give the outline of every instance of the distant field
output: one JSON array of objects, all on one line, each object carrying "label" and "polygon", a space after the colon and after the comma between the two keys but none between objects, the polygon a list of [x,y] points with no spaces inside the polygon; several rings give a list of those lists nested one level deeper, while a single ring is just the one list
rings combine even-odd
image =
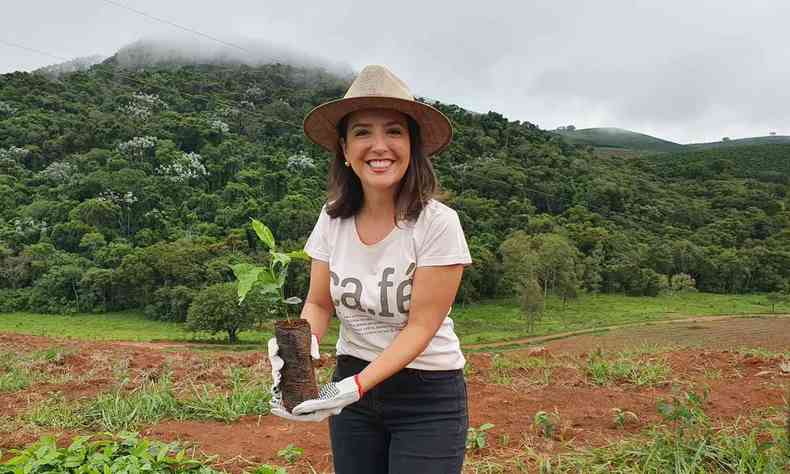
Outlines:
[{"label": "distant field", "polygon": [[[600,294],[585,295],[574,301],[569,302],[563,311],[561,300],[549,298],[546,314],[536,323],[534,333],[527,332],[527,325],[515,301],[495,301],[455,308],[452,315],[456,323],[456,330],[463,344],[472,344],[511,340],[537,335],[544,335],[631,323],[656,321],[697,316],[768,313],[771,309],[764,294],[738,295],[725,295],[706,293],[691,293],[683,295],[650,297],[631,297],[622,295]],[[773,308],[778,313],[790,313],[790,305],[784,304]]]},{"label": "distant field", "polygon": [[[723,295],[703,293],[690,293],[685,295],[650,297],[631,297],[620,295],[585,295],[574,301],[570,301],[563,310],[561,301],[549,297],[546,314],[537,322],[533,333],[528,332],[526,321],[521,315],[515,300],[494,300],[466,306],[456,305],[452,313],[456,330],[463,344],[473,344],[505,341],[527,337],[639,322],[646,322],[708,315],[768,313],[771,308],[763,294],[741,295]],[[8,332],[88,340],[165,341],[191,342],[202,344],[224,344],[224,334],[193,333],[186,331],[180,324],[152,321],[144,318],[141,312],[129,311],[103,314],[49,315],[26,313],[0,314],[0,332]],[[270,323],[255,331],[245,331],[240,334],[240,348],[256,348],[272,334]],[[322,342],[322,347],[329,351],[334,344],[337,336],[337,320],[333,320],[332,329]],[[775,312],[790,313],[790,305],[776,305]]]},{"label": "distant field", "polygon": [[635,132],[628,130],[616,128],[591,128],[569,131],[553,131],[572,143],[600,147],[616,148],[647,151],[658,152],[667,152],[684,150],[684,146],[676,143],[648,135]]}]

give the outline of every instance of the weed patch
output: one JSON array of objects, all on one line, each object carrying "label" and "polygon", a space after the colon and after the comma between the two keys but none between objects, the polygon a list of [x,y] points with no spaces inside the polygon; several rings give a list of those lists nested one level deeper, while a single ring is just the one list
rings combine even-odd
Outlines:
[{"label": "weed patch", "polygon": [[212,394],[205,385],[200,388],[193,386],[193,398],[183,402],[185,410],[184,417],[202,419],[210,419],[228,422],[236,421],[242,416],[250,414],[264,415],[269,413],[269,405],[270,391],[267,385],[259,381],[253,381],[249,375],[249,370],[240,368],[232,368],[231,373],[231,393],[218,393]]},{"label": "weed patch", "polygon": [[712,429],[702,408],[706,397],[688,393],[682,396],[662,401],[656,406],[665,423],[651,428],[647,433],[647,438],[626,440],[612,446],[589,450],[583,453],[560,456],[555,460],[552,472],[564,473],[587,472],[601,472],[622,473],[645,472],[658,473],[669,472],[702,473],[712,472],[777,474],[789,472],[790,462],[786,451],[787,437],[781,424],[767,421],[746,432],[737,426],[716,430]]},{"label": "weed patch", "polygon": [[45,427],[66,430],[75,429],[83,426],[85,421],[81,414],[78,406],[71,404],[67,404],[63,397],[60,393],[56,393],[39,403],[27,411],[23,418],[28,422],[39,427]]},{"label": "weed patch", "polygon": [[514,372],[531,370],[532,369],[542,369],[540,378],[531,381],[544,385],[548,384],[551,376],[551,369],[546,359],[541,357],[528,356],[526,357],[511,357],[500,353],[492,354],[492,362],[490,371],[488,373],[489,382],[500,385],[512,385]]},{"label": "weed patch", "polygon": [[155,423],[165,418],[182,419],[180,407],[173,390],[169,374],[165,374],[158,381],[145,383],[141,386],[129,392],[125,391],[125,383],[109,393],[100,394],[86,409],[85,418],[88,423],[109,431],[126,431],[142,423]]},{"label": "weed patch", "polygon": [[618,383],[629,383],[640,386],[654,386],[667,380],[672,371],[666,361],[662,359],[654,360],[634,357],[622,353],[613,359],[607,359],[599,350],[588,358],[585,372],[589,379],[597,385],[606,385]]}]

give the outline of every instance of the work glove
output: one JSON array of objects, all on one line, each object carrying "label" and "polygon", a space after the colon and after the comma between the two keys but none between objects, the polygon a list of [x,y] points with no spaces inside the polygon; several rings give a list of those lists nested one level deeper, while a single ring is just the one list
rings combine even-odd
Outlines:
[{"label": "work glove", "polygon": [[293,415],[300,416],[304,416],[307,414],[318,415],[324,417],[339,414],[342,409],[351,404],[359,400],[363,395],[363,391],[358,380],[358,375],[354,375],[346,378],[338,382],[334,382],[321,386],[319,393],[319,398],[305,401],[293,408]]},{"label": "work glove", "polygon": [[292,421],[320,422],[330,416],[339,414],[342,409],[326,410],[322,410],[300,415],[296,415],[288,412],[282,404],[280,393],[278,391],[272,398],[270,402],[270,412],[274,415]]}]

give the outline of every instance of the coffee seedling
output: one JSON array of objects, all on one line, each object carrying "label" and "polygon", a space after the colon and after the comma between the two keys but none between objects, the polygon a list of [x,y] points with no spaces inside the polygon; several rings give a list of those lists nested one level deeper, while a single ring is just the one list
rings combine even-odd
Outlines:
[{"label": "coffee seedling", "polygon": [[617,427],[621,429],[630,421],[635,423],[639,420],[637,415],[630,411],[623,410],[619,408],[613,408],[613,422]]},{"label": "coffee seedling", "polygon": [[538,411],[534,416],[533,425],[536,429],[543,437],[553,439],[558,433],[558,429],[560,425],[560,415],[556,409],[552,414],[544,411]]},{"label": "coffee seedling", "polygon": [[301,458],[304,452],[303,448],[299,448],[293,444],[289,444],[288,446],[278,451],[277,456],[285,460],[287,463],[292,464],[297,461]]},{"label": "coffee seedling", "polygon": [[483,423],[479,428],[469,427],[466,445],[467,450],[477,450],[485,448],[487,444],[487,431],[494,427],[495,425],[488,423]]}]

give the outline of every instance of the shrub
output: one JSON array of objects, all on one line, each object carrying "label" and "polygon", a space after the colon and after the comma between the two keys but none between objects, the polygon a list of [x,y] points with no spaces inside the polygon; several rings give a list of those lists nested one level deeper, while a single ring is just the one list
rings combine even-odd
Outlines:
[{"label": "shrub", "polygon": [[162,287],[155,291],[153,295],[153,302],[145,307],[145,314],[147,318],[156,320],[180,322],[186,321],[189,307],[195,297],[197,290],[181,285],[173,287]]},{"label": "shrub", "polygon": [[90,268],[83,274],[79,284],[81,289],[80,302],[81,309],[87,311],[106,311],[113,308],[112,302],[113,276],[113,271],[108,269],[96,268]]},{"label": "shrub", "polygon": [[645,268],[641,268],[634,274],[632,279],[627,284],[626,293],[630,296],[657,296],[661,289],[661,279],[658,273],[651,269]]},{"label": "shrub", "polygon": [[236,283],[218,283],[210,286],[200,291],[189,307],[186,322],[187,329],[194,331],[208,331],[212,333],[224,332],[228,333],[228,343],[237,343],[237,333],[242,330],[252,328],[256,320],[256,310],[261,313],[261,308],[254,304],[253,300],[238,303]]},{"label": "shrub", "polygon": [[28,308],[28,302],[32,289],[30,288],[19,288],[17,289],[0,289],[0,312],[4,313],[7,312],[15,312],[24,310]]},{"label": "shrub", "polygon": [[690,275],[686,273],[679,273],[671,276],[669,285],[671,290],[677,292],[696,291],[696,282],[694,278]]},{"label": "shrub", "polygon": [[35,283],[29,298],[29,306],[31,310],[46,313],[72,313],[78,311],[79,291],[79,284],[82,278],[83,271],[76,265],[64,265],[52,268]]}]

